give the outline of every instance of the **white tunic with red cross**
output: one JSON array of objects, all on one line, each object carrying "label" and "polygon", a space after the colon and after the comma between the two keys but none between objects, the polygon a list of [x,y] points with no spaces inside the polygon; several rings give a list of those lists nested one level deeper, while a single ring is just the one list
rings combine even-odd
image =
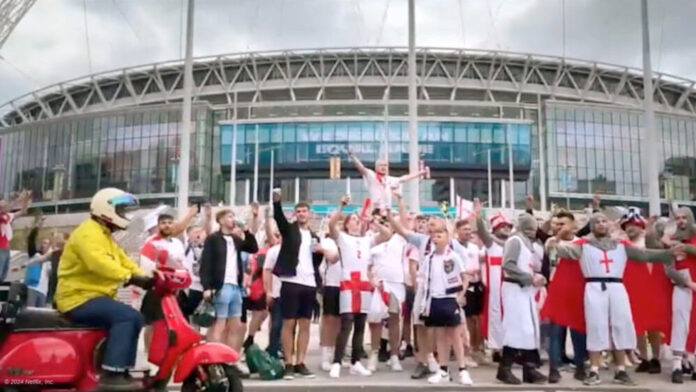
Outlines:
[{"label": "white tunic with red cross", "polygon": [[503,311],[501,291],[503,274],[502,269],[503,247],[494,242],[486,251],[485,280],[485,308],[483,332],[487,339],[489,348],[495,350],[502,349],[504,333],[503,328]]},{"label": "white tunic with red cross", "polygon": [[158,233],[147,239],[141,250],[140,255],[140,267],[146,271],[153,271],[158,265],[179,266],[183,265],[186,257],[184,247],[181,241],[176,238],[162,238]]},{"label": "white tunic with red cross", "polygon": [[[587,350],[593,352],[607,350],[631,350],[636,348],[636,336],[630,304],[627,292],[622,282],[611,282],[589,281],[585,283],[584,301],[585,317],[587,336]],[[607,278],[622,279],[627,262],[626,246],[627,242],[620,242],[614,249],[602,250],[592,245],[584,239],[578,239],[573,244],[582,246],[582,254],[580,259],[582,272],[586,279],[598,278],[603,279]]]},{"label": "white tunic with red cross", "polygon": [[340,285],[339,310],[341,314],[346,314],[351,313],[356,314],[368,312],[371,300],[373,288],[368,278],[367,272],[370,259],[370,247],[372,240],[369,236],[354,236],[341,232],[337,239],[337,243],[340,255],[342,268],[342,277]]}]

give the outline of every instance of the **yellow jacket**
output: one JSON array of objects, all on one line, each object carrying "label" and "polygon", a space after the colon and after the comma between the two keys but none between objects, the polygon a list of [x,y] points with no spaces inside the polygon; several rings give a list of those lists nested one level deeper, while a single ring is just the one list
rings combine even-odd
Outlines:
[{"label": "yellow jacket", "polygon": [[81,305],[91,299],[102,296],[115,297],[119,287],[133,275],[141,275],[145,274],[134,261],[130,259],[111,237],[111,233],[107,228],[90,218],[78,226],[71,234],[65,246],[59,262],[57,275],[58,281],[55,296],[57,308],[60,312],[67,312]]}]

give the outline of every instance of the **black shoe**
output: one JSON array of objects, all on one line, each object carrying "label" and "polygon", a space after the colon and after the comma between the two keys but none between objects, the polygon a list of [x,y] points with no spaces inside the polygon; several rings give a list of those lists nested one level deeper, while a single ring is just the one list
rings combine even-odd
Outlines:
[{"label": "black shoe", "polygon": [[499,367],[496,377],[496,379],[505,384],[512,385],[518,385],[522,382],[512,373],[511,368],[507,367]]},{"label": "black shoe", "polygon": [[525,383],[536,384],[545,384],[548,380],[546,376],[539,372],[536,368],[527,366],[523,370],[523,380]]},{"label": "black shoe", "polygon": [[118,372],[104,371],[100,376],[98,389],[101,391],[134,391],[142,388],[142,384],[129,377],[126,372]]},{"label": "black shoe", "polygon": [[412,345],[408,344],[404,353],[404,356],[407,357],[413,357],[414,355],[414,351]]},{"label": "black shoe", "polygon": [[422,363],[418,363],[415,369],[413,374],[411,375],[411,379],[417,380],[426,378],[431,374],[429,370],[428,366]]},{"label": "black shoe", "polygon": [[646,373],[649,371],[650,367],[650,362],[649,362],[646,360],[641,360],[640,364],[637,366],[635,372],[638,373]]},{"label": "black shoe", "polygon": [[561,361],[564,365],[573,366],[574,366],[574,364],[573,359],[569,358],[567,355],[563,354],[561,357]]},{"label": "black shoe", "polygon": [[601,380],[598,373],[593,371],[590,371],[583,381],[583,384],[586,385],[590,386],[599,385],[601,382]]},{"label": "black shoe", "polygon": [[692,366],[690,362],[686,361],[687,362],[684,362],[682,366],[682,370],[683,374],[687,375],[688,374],[693,374],[694,372],[693,366]]},{"label": "black shoe", "polygon": [[294,377],[295,369],[293,365],[287,364],[286,366],[285,364],[285,369],[283,378],[286,380],[294,380]]},{"label": "black shoe", "polygon": [[492,353],[492,361],[495,363],[500,363],[502,358],[501,353],[497,351]]},{"label": "black shoe", "polygon": [[559,371],[556,369],[551,369],[549,373],[548,380],[548,381],[550,384],[554,384],[558,383],[561,379],[561,375]]},{"label": "black shoe", "polygon": [[582,382],[587,378],[587,375],[584,368],[579,368],[581,369],[576,368],[574,374],[574,379],[575,379]]},{"label": "black shoe", "polygon": [[696,373],[692,373],[691,378],[692,381],[696,381]]},{"label": "black shoe", "polygon": [[297,364],[299,365],[295,365],[294,370],[295,374],[301,376],[305,378],[309,378],[311,379],[316,377],[314,373],[313,373],[303,364]]},{"label": "black shoe", "polygon": [[672,372],[671,381],[675,384],[683,384],[684,380],[683,373],[681,369],[677,369]]},{"label": "black shoe", "polygon": [[649,361],[648,373],[651,374],[660,374],[662,370],[660,361],[657,359],[653,358],[653,359]]},{"label": "black shoe", "polygon": [[619,371],[615,373],[615,376],[612,383],[624,385],[628,385],[630,386],[635,385],[634,381],[629,377],[626,371]]},{"label": "black shoe", "polygon": [[389,352],[386,349],[382,350],[381,347],[378,353],[378,361],[382,363],[386,362],[389,360],[390,356]]}]

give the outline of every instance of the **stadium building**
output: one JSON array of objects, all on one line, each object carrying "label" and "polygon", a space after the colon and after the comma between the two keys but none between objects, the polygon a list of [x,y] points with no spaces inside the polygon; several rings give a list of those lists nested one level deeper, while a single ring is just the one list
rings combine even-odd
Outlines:
[{"label": "stadium building", "polygon": [[[432,178],[420,181],[421,205],[432,207],[457,195],[491,201],[494,207],[511,198],[504,182],[509,179],[509,158],[511,154],[514,179],[514,200],[519,207],[526,194],[532,193],[545,204],[584,206],[595,192],[601,193],[606,203],[647,205],[647,180],[645,170],[642,71],[634,68],[550,56],[455,49],[418,48],[417,52],[419,145],[422,158],[431,168]],[[392,173],[405,173],[408,165],[407,50],[403,48],[352,48],[243,53],[195,59],[193,71],[194,88],[190,186],[192,200],[229,201],[233,187],[236,204],[268,200],[271,186],[282,188],[286,200],[310,200],[316,210],[334,203],[349,187],[354,200],[362,200],[367,192],[345,153],[350,149],[370,167],[378,155],[388,151]],[[183,61],[150,64],[91,75],[34,91],[0,106],[0,195],[7,197],[19,189],[33,189],[35,204],[47,210],[84,211],[91,195],[101,187],[116,186],[137,194],[144,204],[172,203],[176,193],[183,78]],[[658,73],[654,77],[661,195],[684,204],[696,205],[696,94],[693,81]],[[342,158],[341,180],[329,178],[329,159],[337,154]],[[236,166],[236,186],[230,187],[231,169]],[[271,185],[271,154],[274,174]],[[489,166],[493,183],[488,183]]]}]

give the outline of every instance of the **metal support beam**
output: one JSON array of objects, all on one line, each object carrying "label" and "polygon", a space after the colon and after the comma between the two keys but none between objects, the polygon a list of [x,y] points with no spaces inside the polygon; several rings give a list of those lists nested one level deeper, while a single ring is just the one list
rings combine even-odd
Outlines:
[{"label": "metal support beam", "polygon": [[658,148],[658,142],[653,99],[653,94],[652,71],[650,53],[650,42],[648,18],[648,7],[647,0],[641,0],[642,29],[643,65],[644,104],[645,110],[645,148],[646,178],[648,185],[649,211],[650,216],[656,215],[660,216],[659,172],[658,165],[658,157],[662,155]]},{"label": "metal support beam", "polygon": [[192,97],[193,77],[192,73],[193,55],[194,21],[194,0],[188,0],[188,4],[186,30],[186,54],[184,72],[184,83],[182,115],[182,125],[180,139],[179,175],[177,204],[179,216],[186,214],[188,205],[189,181],[190,151],[190,133],[192,120],[191,116],[192,112]]},{"label": "metal support beam", "polygon": [[[409,103],[408,107],[409,119],[409,173],[416,173],[419,169],[419,161],[420,159],[418,147],[417,92],[417,86],[415,42],[415,0],[409,0],[408,7],[408,36],[409,42],[408,65],[408,99]],[[413,180],[409,182],[409,205],[412,212],[416,212],[420,211],[419,198],[419,181]]]}]

